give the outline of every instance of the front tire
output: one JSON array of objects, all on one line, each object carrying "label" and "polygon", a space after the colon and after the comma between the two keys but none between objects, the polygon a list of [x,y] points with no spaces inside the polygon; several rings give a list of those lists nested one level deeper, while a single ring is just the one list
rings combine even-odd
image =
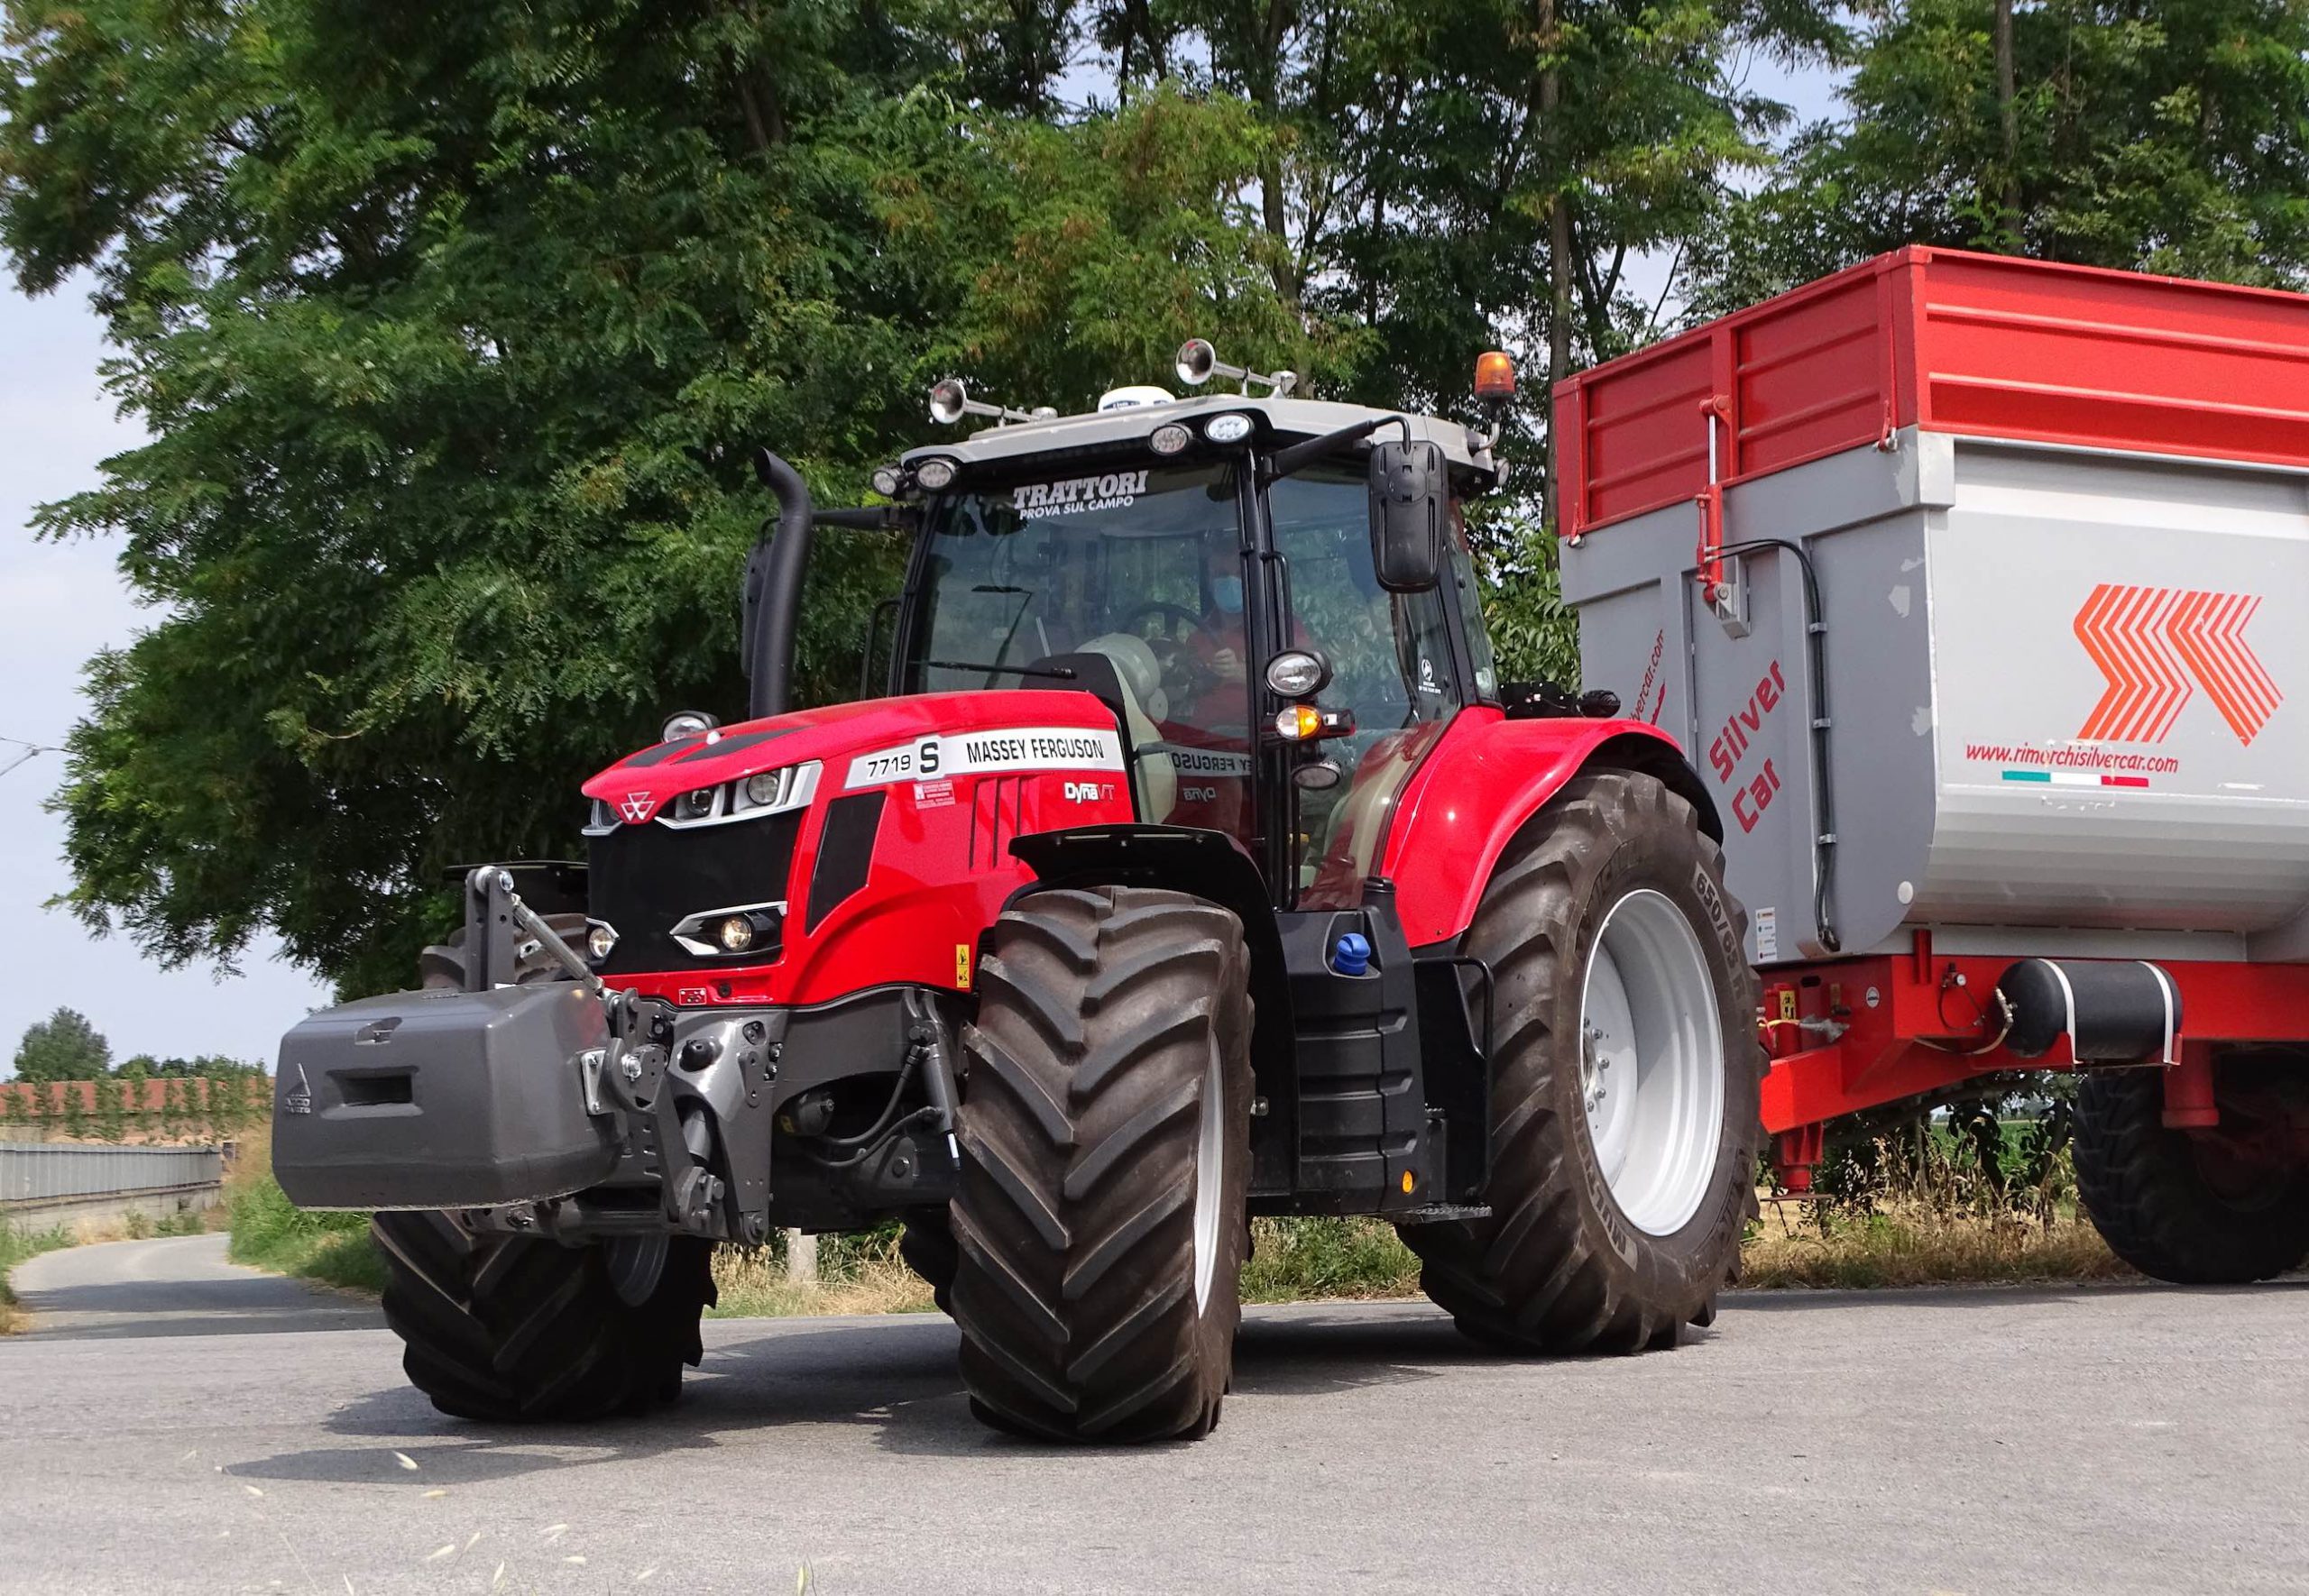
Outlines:
[{"label": "front tire", "polygon": [[961,1368],[975,1411],[995,1426],[1052,1440],[1125,1443],[1196,1438],[1215,1426],[1229,1380],[1248,1207],[1251,1007],[1242,926],[1228,910],[1177,892],[1110,887],[1035,892],[998,919],[979,972],[980,1014],[962,1039],[969,1069],[961,1109],[962,1167],[951,1213],[959,1254],[951,1308],[962,1331]]},{"label": "front tire", "polygon": [[2298,1061],[2222,1060],[2217,1087],[2225,1133],[2167,1129],[2163,1123],[2165,1090],[2162,1072],[2151,1069],[2085,1073],[2079,1081],[2073,1152],[2080,1198],[2089,1218],[2119,1258],[2150,1277],[2182,1284],[2238,1284],[2261,1280],[2298,1267],[2309,1254],[2309,1169],[2297,1160],[2256,1157],[2235,1133],[2271,1108],[2282,1123],[2286,1098],[2300,1096],[2304,1077]]},{"label": "front tire", "polygon": [[1686,801],[1649,775],[1609,771],[1574,778],[1510,848],[1489,883],[1466,945],[1493,970],[1495,985],[1493,1167],[1487,1219],[1403,1226],[1403,1238],[1421,1260],[1421,1288],[1470,1338],[1497,1350],[1529,1353],[1631,1352],[1675,1343],[1684,1323],[1707,1323],[1718,1289],[1735,1277],[1744,1224],[1754,1212],[1763,1054],[1755,1039],[1756,986],[1743,951],[1744,915],[1723,887],[1721,854]]},{"label": "front tire", "polygon": [[484,1422],[580,1422],[639,1412],[676,1399],[684,1367],[702,1361],[701,1313],[717,1298],[711,1273],[712,1243],[692,1237],[652,1237],[571,1249],[541,1238],[472,1235],[445,1213],[386,1211],[374,1216],[372,1231],[389,1268],[382,1305],[388,1323],[404,1343],[404,1369],[409,1379],[443,1413]]}]

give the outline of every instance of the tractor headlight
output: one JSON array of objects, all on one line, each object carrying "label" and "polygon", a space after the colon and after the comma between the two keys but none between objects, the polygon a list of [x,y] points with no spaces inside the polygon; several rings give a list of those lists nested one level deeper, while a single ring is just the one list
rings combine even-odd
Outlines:
[{"label": "tractor headlight", "polygon": [[869,480],[873,491],[888,500],[898,498],[904,484],[903,473],[897,466],[886,465],[875,469]]},{"label": "tractor headlight", "polygon": [[723,951],[730,953],[744,952],[753,945],[754,929],[750,920],[741,913],[723,918],[715,928],[715,940]]},{"label": "tractor headlight", "polygon": [[778,769],[755,773],[731,783],[727,818],[739,819],[764,813],[789,811],[806,805],[813,798],[821,766],[816,760]]},{"label": "tractor headlight", "polygon": [[619,935],[614,927],[605,922],[590,921],[585,939],[585,951],[590,961],[598,964],[606,960],[613,951],[619,940]]},{"label": "tractor headlight", "polygon": [[714,729],[719,724],[716,717],[703,711],[685,710],[675,712],[667,719],[661,729],[661,740],[669,742],[687,738],[702,736]]},{"label": "tractor headlight", "polygon": [[941,457],[934,457],[921,462],[915,469],[915,481],[924,489],[938,492],[952,484],[956,473],[956,465],[952,460]]},{"label": "tractor headlight", "polygon": [[1164,456],[1175,455],[1187,448],[1193,436],[1186,426],[1173,422],[1156,427],[1150,436],[1149,445],[1155,454]]},{"label": "tractor headlight", "polygon": [[1266,684],[1274,694],[1288,699],[1302,699],[1319,693],[1330,680],[1331,671],[1323,656],[1311,650],[1293,649],[1279,653],[1269,662],[1265,673]]},{"label": "tractor headlight", "polygon": [[1204,427],[1204,436],[1212,443],[1224,445],[1240,442],[1248,437],[1252,430],[1252,421],[1248,415],[1237,412],[1230,412],[1212,417]]}]

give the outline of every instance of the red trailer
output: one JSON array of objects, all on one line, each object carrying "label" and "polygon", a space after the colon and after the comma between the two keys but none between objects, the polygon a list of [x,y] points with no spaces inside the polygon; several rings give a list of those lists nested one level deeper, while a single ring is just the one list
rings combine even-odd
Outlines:
[{"label": "red trailer", "polygon": [[1766,1124],[1785,1185],[1808,1189],[1829,1119],[2014,1069],[2081,1069],[2076,1165],[2085,1206],[2119,1253],[2150,1273],[2178,1280],[2249,1280],[2299,1265],[2309,1246],[2309,744],[2298,723],[2309,673],[2309,297],[1918,247],[1884,256],[1574,378],[1557,396],[1564,595],[1579,613],[1584,674],[1688,748],[1725,820],[1727,886],[1752,913],[1749,953],[1762,973]]}]

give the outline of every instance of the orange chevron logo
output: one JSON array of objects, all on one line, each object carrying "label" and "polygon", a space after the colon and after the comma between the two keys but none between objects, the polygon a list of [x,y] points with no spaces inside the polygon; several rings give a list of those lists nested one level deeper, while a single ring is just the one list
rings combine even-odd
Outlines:
[{"label": "orange chevron logo", "polygon": [[2199,685],[2242,744],[2249,745],[2284,699],[2242,634],[2263,601],[2258,596],[2100,583],[2074,618],[2074,633],[2105,678],[2107,687],[2077,735],[2083,740],[2161,743]]}]

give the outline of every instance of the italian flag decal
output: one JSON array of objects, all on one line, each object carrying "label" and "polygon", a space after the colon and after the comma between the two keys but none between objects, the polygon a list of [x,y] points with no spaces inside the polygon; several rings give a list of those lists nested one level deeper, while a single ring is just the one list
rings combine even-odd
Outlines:
[{"label": "italian flag decal", "polygon": [[2001,774],[2003,781],[2078,786],[2148,788],[2151,783],[2146,777],[2027,770],[2005,769]]}]

